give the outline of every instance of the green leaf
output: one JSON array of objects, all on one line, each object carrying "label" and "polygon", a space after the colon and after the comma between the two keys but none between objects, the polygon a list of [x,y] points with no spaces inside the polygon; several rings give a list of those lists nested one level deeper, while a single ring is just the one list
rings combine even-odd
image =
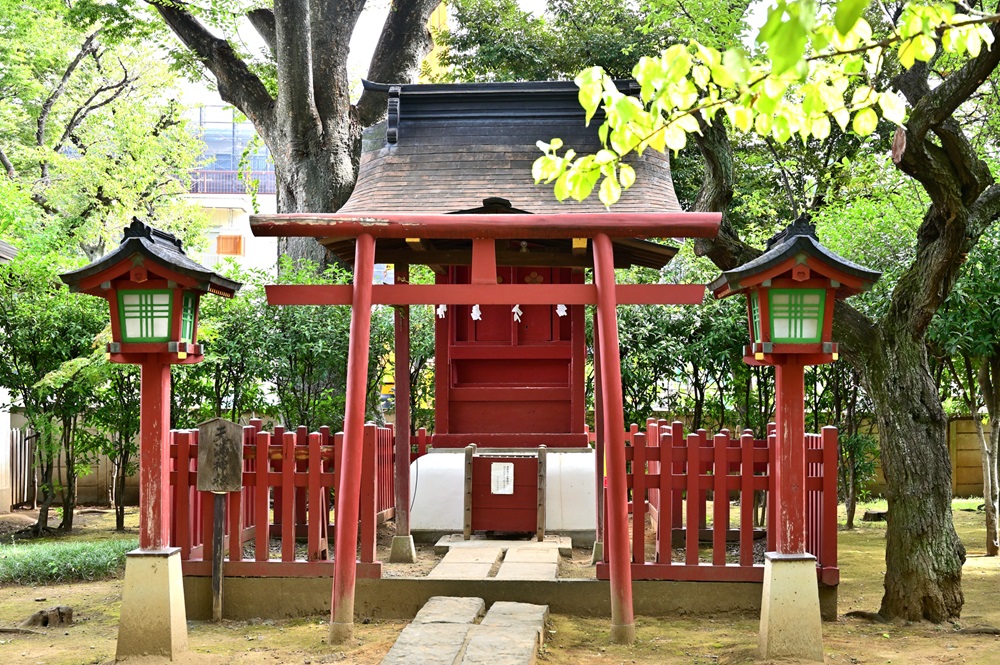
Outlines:
[{"label": "green leaf", "polygon": [[620,182],[623,189],[628,189],[635,181],[636,176],[633,167],[624,163],[620,165]]},{"label": "green leaf", "polygon": [[877,115],[872,108],[868,107],[857,112],[853,118],[852,128],[854,132],[861,136],[866,136],[871,134],[876,128],[878,121]]},{"label": "green leaf", "polygon": [[902,124],[905,118],[906,110],[904,101],[896,95],[889,92],[879,94],[879,104],[884,118],[898,125]]},{"label": "green leaf", "polygon": [[599,191],[599,199],[605,206],[609,207],[618,201],[621,195],[622,190],[617,180],[613,174],[604,178]]},{"label": "green leaf", "polygon": [[870,0],[839,0],[837,7],[834,22],[838,31],[842,36],[846,36],[853,28],[869,4]]}]

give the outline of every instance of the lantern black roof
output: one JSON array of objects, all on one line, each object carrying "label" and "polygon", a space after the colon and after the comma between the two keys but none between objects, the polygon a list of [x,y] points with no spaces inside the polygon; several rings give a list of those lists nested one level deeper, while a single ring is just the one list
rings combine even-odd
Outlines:
[{"label": "lantern black roof", "polygon": [[0,241],[0,263],[6,263],[12,260],[17,255],[18,251],[15,247],[1,240]]},{"label": "lantern black roof", "polygon": [[725,271],[707,287],[715,293],[724,290],[732,294],[753,285],[754,281],[745,286],[743,282],[791,259],[801,256],[811,257],[845,275],[854,278],[858,286],[842,284],[838,289],[838,296],[845,297],[868,289],[881,277],[881,272],[872,270],[844,258],[822,245],[816,235],[815,226],[807,215],[802,215],[790,225],[767,240],[766,250],[760,256],[732,270]]},{"label": "lantern black roof", "polygon": [[79,290],[77,286],[81,281],[128,260],[138,255],[175,272],[182,274],[198,282],[198,288],[229,298],[241,287],[240,283],[226,278],[191,260],[184,252],[181,241],[175,235],[159,230],[135,218],[132,223],[124,229],[120,245],[113,251],[83,268],[60,275],[61,279],[70,286],[71,291]]}]

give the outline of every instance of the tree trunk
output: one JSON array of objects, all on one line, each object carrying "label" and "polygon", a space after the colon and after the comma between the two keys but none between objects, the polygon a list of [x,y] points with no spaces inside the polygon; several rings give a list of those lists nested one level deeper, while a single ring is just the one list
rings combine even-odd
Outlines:
[{"label": "tree trunk", "polygon": [[992,434],[988,440],[982,421],[978,413],[973,413],[972,417],[981,449],[981,461],[983,476],[983,487],[986,539],[986,556],[996,556],[1000,551],[997,532],[996,479],[995,475],[996,467],[994,453],[991,447]]},{"label": "tree trunk", "polygon": [[850,463],[848,467],[845,488],[846,529],[853,530],[857,504],[857,497],[856,476],[853,463]]},{"label": "tree trunk", "polygon": [[66,483],[63,498],[63,512],[59,530],[68,533],[72,530],[76,502],[77,480],[75,452],[74,447],[75,428],[74,417],[63,421],[61,440],[62,446],[65,455],[66,469],[65,467]]},{"label": "tree trunk", "polygon": [[965,550],[954,529],[951,508],[951,467],[946,440],[946,419],[928,366],[924,342],[903,329],[890,328],[891,314],[877,329],[879,340],[868,348],[862,373],[865,388],[875,403],[880,437],[882,467],[887,481],[888,519],[886,545],[885,591],[879,612],[882,616],[914,621],[925,619],[937,622],[959,617],[964,600],[961,585],[962,564],[965,560]]},{"label": "tree trunk", "polygon": [[114,462],[114,500],[116,523],[116,531],[120,532],[124,531],[125,500],[126,474],[129,458],[128,454],[123,452],[117,456]]}]

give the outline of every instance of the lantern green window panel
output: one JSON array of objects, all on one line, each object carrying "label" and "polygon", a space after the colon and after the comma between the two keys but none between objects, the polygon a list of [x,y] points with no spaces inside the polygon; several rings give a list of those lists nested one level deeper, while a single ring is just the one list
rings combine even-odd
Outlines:
[{"label": "lantern green window panel", "polygon": [[121,291],[118,295],[122,337],[124,342],[164,342],[169,341],[171,327],[172,295],[171,290],[143,290],[139,291]]},{"label": "lantern green window panel", "polygon": [[183,299],[181,329],[180,341],[187,342],[193,342],[193,338],[195,315],[197,305],[196,296],[190,293],[186,293]]},{"label": "lantern green window panel", "polygon": [[771,341],[778,343],[816,343],[821,341],[823,322],[825,291],[821,289],[772,289],[769,293],[769,308],[771,335]]},{"label": "lantern green window panel", "polygon": [[759,296],[757,292],[753,292],[750,296],[752,318],[752,322],[754,333],[754,342],[761,342],[761,326],[760,319]]}]

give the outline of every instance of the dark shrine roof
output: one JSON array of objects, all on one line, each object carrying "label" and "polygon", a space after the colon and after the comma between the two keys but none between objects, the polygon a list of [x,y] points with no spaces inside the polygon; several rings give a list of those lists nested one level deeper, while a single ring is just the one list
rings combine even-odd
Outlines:
[{"label": "dark shrine roof", "polygon": [[743,289],[742,281],[803,254],[817,259],[821,262],[845,274],[855,278],[861,282],[861,288],[841,288],[837,293],[842,297],[866,290],[880,278],[881,272],[872,270],[844,258],[822,245],[816,236],[814,225],[809,222],[809,217],[804,215],[768,240],[766,251],[756,258],[735,269],[723,272],[721,276],[708,285],[709,290],[717,292],[723,288],[732,293]]},{"label": "dark shrine roof", "polygon": [[18,252],[16,248],[9,244],[1,240],[0,241],[0,263],[7,263],[14,259]]},{"label": "dark shrine roof", "polygon": [[[388,85],[365,82],[366,87],[388,92],[388,120],[365,131],[358,180],[350,199],[336,212],[355,215],[452,213],[459,212],[544,213],[607,213],[595,193],[583,202],[555,200],[551,185],[535,185],[531,172],[532,163],[543,154],[535,143],[558,137],[565,142],[560,154],[571,148],[579,154],[595,153],[602,148],[597,131],[603,116],[595,116],[587,128],[575,83],[559,82],[411,85]],[[615,212],[657,213],[681,211],[672,185],[669,157],[650,148],[641,158],[631,154],[626,160],[636,170],[636,182],[613,207]],[[614,242],[616,264],[661,268],[677,253],[675,248],[639,239]],[[406,262],[410,248],[402,241],[379,240],[376,260]],[[323,243],[343,260],[353,262],[353,240],[337,239]],[[453,258],[456,251],[468,251],[469,241],[434,241],[431,246]],[[543,248],[533,243],[530,249],[551,254],[570,253],[570,240],[551,240]],[[619,90],[636,95],[638,88],[632,82],[618,82]],[[429,263],[433,256],[414,253],[409,263]],[[503,264],[503,248],[498,247],[498,260]]]},{"label": "dark shrine roof", "polygon": [[164,267],[196,280],[203,290],[230,298],[241,287],[240,283],[228,279],[191,260],[183,251],[181,241],[172,234],[167,233],[134,219],[132,223],[124,229],[122,240],[117,248],[100,259],[78,270],[65,273],[60,276],[63,281],[70,286],[71,290],[83,280],[138,255]]}]

